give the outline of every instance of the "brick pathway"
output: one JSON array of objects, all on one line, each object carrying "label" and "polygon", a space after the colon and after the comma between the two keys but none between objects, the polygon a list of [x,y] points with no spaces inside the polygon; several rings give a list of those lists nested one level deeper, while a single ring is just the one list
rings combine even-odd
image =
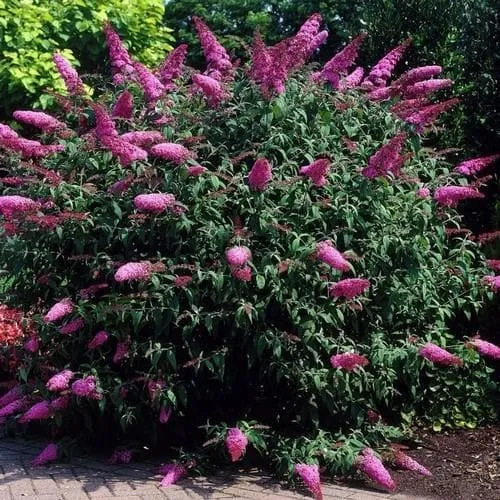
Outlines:
[{"label": "brick pathway", "polygon": [[[28,464],[44,446],[19,440],[3,439],[0,443],[0,500],[87,500],[91,499],[152,500],[168,499],[175,500],[204,499],[225,499],[230,498],[253,499],[275,498],[283,500],[312,498],[311,496],[284,489],[274,480],[256,471],[240,475],[228,474],[207,478],[186,479],[168,488],[158,488],[160,478],[154,478],[151,472],[152,464],[109,465],[97,459],[73,459],[71,464],[54,464],[49,466],[33,468]],[[323,485],[324,499],[375,500],[391,499],[398,500],[419,500],[405,495],[379,493],[367,490],[360,490],[334,485]]]}]

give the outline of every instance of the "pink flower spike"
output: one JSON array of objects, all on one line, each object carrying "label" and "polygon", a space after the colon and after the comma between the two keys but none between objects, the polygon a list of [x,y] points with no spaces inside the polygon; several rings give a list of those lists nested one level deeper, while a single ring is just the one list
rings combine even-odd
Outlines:
[{"label": "pink flower spike", "polygon": [[500,291],[500,275],[496,276],[487,276],[484,278],[484,282],[488,285],[489,285],[491,289],[495,292],[496,292]]},{"label": "pink flower spike", "polygon": [[404,453],[400,450],[397,450],[394,454],[395,461],[394,462],[397,467],[404,470],[408,470],[416,472],[422,475],[430,477],[432,474],[431,472],[416,461]]},{"label": "pink flower spike", "polygon": [[318,159],[311,164],[300,168],[299,173],[301,175],[305,175],[310,178],[314,185],[318,187],[324,186],[327,182],[326,177],[330,169],[330,161],[327,159]]},{"label": "pink flower spike", "polygon": [[133,132],[129,132],[121,135],[120,139],[142,148],[149,148],[154,144],[160,142],[164,139],[163,135],[157,131],[135,131]]},{"label": "pink flower spike", "polygon": [[237,246],[227,249],[225,254],[229,265],[232,266],[242,266],[246,264],[250,260],[252,256],[250,249],[244,246]]},{"label": "pink flower spike", "polygon": [[369,178],[382,177],[386,177],[391,172],[396,175],[400,168],[401,155],[401,151],[407,137],[406,133],[402,132],[393,137],[386,143],[379,148],[370,158],[368,162],[368,166],[362,171],[362,175]]},{"label": "pink flower spike", "polygon": [[32,466],[39,466],[44,465],[50,462],[57,460],[58,456],[58,447],[56,444],[50,443],[31,463]]},{"label": "pink flower spike", "polygon": [[120,282],[130,281],[137,280],[144,280],[150,277],[151,269],[151,264],[148,262],[131,262],[119,267],[114,276],[115,281]]},{"label": "pink flower spike", "polygon": [[171,143],[162,143],[154,145],[151,149],[151,152],[153,155],[179,165],[189,159],[195,159],[196,155],[192,152],[183,146],[179,144]]},{"label": "pink flower spike", "polygon": [[371,286],[369,280],[360,278],[350,278],[348,279],[341,280],[333,284],[329,288],[329,292],[331,296],[338,297],[343,297],[350,300],[357,296],[361,294]]},{"label": "pink flower spike", "polygon": [[500,271],[500,260],[496,259],[490,259],[486,261],[489,268],[494,271]]},{"label": "pink flower spike", "polygon": [[69,388],[69,384],[73,377],[74,377],[74,373],[70,370],[66,369],[58,373],[49,379],[46,385],[47,389],[52,392],[59,392],[65,390]]},{"label": "pink flower spike", "polygon": [[350,271],[352,268],[349,263],[338,250],[334,248],[333,243],[329,240],[319,242],[316,246],[316,255],[319,260],[327,264],[333,268],[340,271],[345,272]]},{"label": "pink flower spike", "polygon": [[136,208],[142,211],[157,214],[163,212],[168,208],[172,207],[175,203],[175,197],[173,194],[155,193],[145,194],[139,195],[134,198],[134,204]]},{"label": "pink flower spike", "polygon": [[194,85],[204,94],[208,101],[209,106],[216,108],[225,96],[224,90],[220,82],[217,80],[208,76],[200,74],[195,74],[192,78]]},{"label": "pink flower spike", "polygon": [[424,66],[411,69],[404,73],[395,81],[391,85],[395,87],[403,87],[438,76],[442,71],[442,67],[437,65],[433,65],[429,66]]},{"label": "pink flower spike", "polygon": [[343,369],[348,372],[352,371],[359,367],[363,367],[368,365],[369,363],[368,359],[363,355],[357,354],[359,353],[350,352],[346,353],[334,355],[330,358],[330,362],[333,368]]},{"label": "pink flower spike", "polygon": [[18,399],[11,402],[3,406],[0,410],[0,418],[8,417],[12,415],[16,414],[22,411],[26,408],[26,401],[23,397],[23,399]]},{"label": "pink flower spike", "polygon": [[489,342],[483,340],[478,337],[474,337],[469,344],[475,348],[481,355],[495,359],[500,359],[500,347],[496,345]]},{"label": "pink flower spike", "polygon": [[0,408],[2,408],[18,400],[22,397],[22,393],[20,385],[16,385],[12,388],[5,394],[0,398]]},{"label": "pink flower spike", "polygon": [[143,64],[135,61],[133,65],[139,81],[139,82],[144,92],[145,98],[148,103],[156,103],[161,97],[165,91],[165,89],[163,85],[157,77]]},{"label": "pink flower spike", "polygon": [[64,82],[69,94],[75,95],[82,94],[84,90],[84,85],[77,72],[72,66],[61,54],[55,53],[53,56],[53,61],[58,71]]},{"label": "pink flower spike", "polygon": [[50,134],[67,128],[65,124],[50,115],[43,112],[29,111],[24,111],[18,110],[13,113],[14,120],[39,128],[42,132]]},{"label": "pink flower spike", "polygon": [[182,44],[169,53],[159,67],[159,78],[167,90],[171,90],[175,87],[173,82],[179,78],[182,74],[187,53],[189,47],[185,44]]},{"label": "pink flower spike", "polygon": [[160,487],[167,487],[176,483],[180,479],[188,473],[185,467],[179,464],[166,464],[158,469],[159,473],[165,475],[160,483]]},{"label": "pink flower spike", "polygon": [[196,177],[200,176],[209,171],[208,170],[207,168],[200,165],[192,165],[187,167],[187,172],[189,176]]},{"label": "pink flower spike", "polygon": [[429,342],[419,349],[419,355],[431,362],[435,364],[446,366],[463,366],[463,360],[456,356],[443,349],[435,344]]},{"label": "pink flower spike", "polygon": [[329,82],[331,86],[335,89],[339,88],[339,84],[341,75],[346,74],[349,69],[354,63],[358,55],[359,49],[367,35],[364,33],[355,38],[339,52],[326,63],[318,75],[319,79]]},{"label": "pink flower spike", "polygon": [[381,461],[370,448],[365,448],[356,460],[355,464],[357,468],[369,477],[373,481],[385,490],[392,491],[396,490],[396,485],[394,481],[387,470],[386,470]]},{"label": "pink flower spike", "polygon": [[361,67],[357,67],[357,68],[341,80],[339,84],[339,90],[345,92],[346,90],[354,88],[359,86],[363,78],[364,74],[364,69]]},{"label": "pink flower spike", "polygon": [[452,98],[438,103],[421,107],[414,112],[403,117],[400,117],[405,121],[415,126],[415,130],[418,134],[422,133],[425,127],[433,124],[440,114],[448,110],[454,106],[460,101],[456,98]]},{"label": "pink flower spike", "polygon": [[160,411],[159,420],[161,424],[165,424],[169,421],[172,414],[172,409],[170,408],[166,409],[165,407],[162,407]]},{"label": "pink flower spike", "polygon": [[296,464],[294,467],[294,472],[299,475],[307,487],[311,492],[314,496],[315,500],[322,500],[323,498],[321,486],[321,482],[319,470],[319,466],[315,464],[311,465],[307,464]]},{"label": "pink flower spike", "polygon": [[464,175],[472,175],[478,173],[490,165],[496,162],[500,158],[500,154],[490,156],[472,159],[461,162],[454,170]]},{"label": "pink flower spike", "polygon": [[255,162],[250,171],[248,177],[249,186],[254,190],[261,191],[265,190],[268,184],[273,178],[271,166],[267,159],[261,158]]},{"label": "pink flower spike", "polygon": [[19,423],[26,423],[32,421],[45,420],[51,417],[53,413],[49,401],[42,401],[35,404],[22,415],[19,419]]},{"label": "pink flower spike", "polygon": [[62,319],[73,312],[74,306],[72,302],[69,298],[65,298],[60,301],[53,306],[46,314],[43,319],[45,323],[49,323],[56,322]]},{"label": "pink flower spike", "polygon": [[67,409],[70,403],[70,399],[71,399],[69,394],[65,394],[63,395],[58,397],[50,402],[51,409],[54,411],[63,411]]},{"label": "pink flower spike", "polygon": [[109,337],[107,332],[105,331],[99,331],[88,344],[88,349],[93,350],[101,346],[105,343],[106,343]]},{"label": "pink flower spike", "polygon": [[432,93],[444,89],[451,87],[453,83],[453,81],[449,79],[431,79],[418,82],[408,86],[403,89],[403,96],[405,99],[427,97]]},{"label": "pink flower spike", "polygon": [[436,189],[434,196],[434,200],[438,203],[447,206],[454,206],[460,201],[467,199],[484,198],[484,194],[480,193],[477,189],[469,186],[444,186]]},{"label": "pink flower spike", "polygon": [[15,214],[35,212],[39,207],[40,205],[36,202],[28,198],[17,195],[7,195],[3,196],[0,196],[0,213],[5,216],[9,217]]},{"label": "pink flower spike", "polygon": [[115,118],[131,119],[133,115],[134,100],[132,95],[127,89],[120,94],[113,107],[112,112],[112,117]]},{"label": "pink flower spike", "polygon": [[392,72],[399,61],[412,41],[409,39],[404,42],[393,49],[382,58],[372,69],[365,80],[376,87],[380,87],[384,86],[391,76]]},{"label": "pink flower spike", "polygon": [[88,376],[81,379],[76,380],[71,387],[72,393],[77,396],[90,399],[98,400],[102,399],[102,394],[97,391],[96,378],[93,376]]},{"label": "pink flower spike", "polygon": [[238,428],[229,428],[227,432],[225,443],[232,462],[236,462],[245,454],[246,448],[248,444],[248,439],[242,431]]},{"label": "pink flower spike", "polygon": [[64,335],[69,335],[78,331],[85,327],[85,321],[81,318],[76,318],[63,326],[59,328],[59,332]]}]

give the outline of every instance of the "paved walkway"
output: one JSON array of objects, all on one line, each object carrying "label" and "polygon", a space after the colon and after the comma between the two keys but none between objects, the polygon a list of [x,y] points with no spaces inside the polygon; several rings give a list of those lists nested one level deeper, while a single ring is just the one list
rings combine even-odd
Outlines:
[{"label": "paved walkway", "polygon": [[[299,493],[284,489],[274,480],[256,471],[240,475],[228,474],[207,478],[186,479],[168,488],[159,488],[159,478],[152,477],[151,464],[109,465],[97,459],[73,459],[70,464],[54,464],[49,466],[33,468],[28,464],[38,453],[43,446],[19,440],[0,439],[0,500],[89,500],[96,499],[109,500],[116,498],[123,500],[159,500],[220,499],[235,498],[260,500],[265,498],[281,500],[302,499],[313,498],[305,493]],[[323,485],[324,499],[375,500],[391,499],[396,500],[418,500],[404,495],[379,493],[367,490],[354,489],[335,485]]]}]

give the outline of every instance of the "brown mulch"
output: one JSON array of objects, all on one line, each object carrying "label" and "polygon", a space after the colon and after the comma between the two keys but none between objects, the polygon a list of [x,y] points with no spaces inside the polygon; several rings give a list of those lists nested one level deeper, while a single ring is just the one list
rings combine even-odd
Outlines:
[{"label": "brown mulch", "polygon": [[391,473],[398,485],[398,493],[420,496],[430,498],[452,500],[469,500],[473,499],[494,500],[500,500],[500,425],[472,430],[460,430],[437,434],[425,431],[420,431],[417,437],[419,445],[416,449],[407,450],[406,453],[426,467],[432,472],[433,477],[425,477],[414,473],[398,471]]}]

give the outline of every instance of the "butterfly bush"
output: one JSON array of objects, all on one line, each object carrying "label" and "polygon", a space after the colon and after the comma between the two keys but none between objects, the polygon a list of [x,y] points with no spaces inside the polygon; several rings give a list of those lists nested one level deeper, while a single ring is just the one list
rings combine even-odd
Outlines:
[{"label": "butterfly bush", "polygon": [[[458,101],[441,99],[442,90],[453,92],[443,67],[400,68],[398,64],[409,42],[399,45],[371,69],[356,65],[368,34],[358,35],[323,66],[309,66],[327,36],[320,15],[314,14],[291,36],[271,46],[257,33],[247,59],[236,64],[203,20],[194,20],[207,63],[201,68],[187,68],[185,45],[166,55],[158,69],[141,66],[109,23],[104,28],[109,57],[101,66],[112,68],[96,92],[84,93],[83,78],[56,54],[55,60],[68,87],[62,109],[47,116],[18,111],[19,131],[0,123],[0,151],[6,172],[0,186],[0,257],[7,284],[0,313],[0,377],[9,383],[0,392],[0,421],[16,429],[26,424],[60,438],[61,456],[68,441],[114,450],[162,451],[169,463],[159,469],[166,487],[191,471],[233,460],[266,465],[281,476],[303,481],[317,498],[321,498],[320,472],[346,476],[360,470],[389,490],[395,486],[375,452],[402,437],[409,418],[427,425],[481,424],[495,418],[495,385],[489,366],[499,355],[493,339],[475,337],[466,323],[449,320],[475,316],[498,288],[497,263],[483,259],[482,246],[498,238],[498,231],[474,237],[464,227],[455,206],[464,199],[471,208],[487,190],[469,176],[494,168],[494,157],[450,162],[435,153],[427,140],[437,133],[441,115]],[[57,459],[58,448],[50,448],[39,463]]]}]

